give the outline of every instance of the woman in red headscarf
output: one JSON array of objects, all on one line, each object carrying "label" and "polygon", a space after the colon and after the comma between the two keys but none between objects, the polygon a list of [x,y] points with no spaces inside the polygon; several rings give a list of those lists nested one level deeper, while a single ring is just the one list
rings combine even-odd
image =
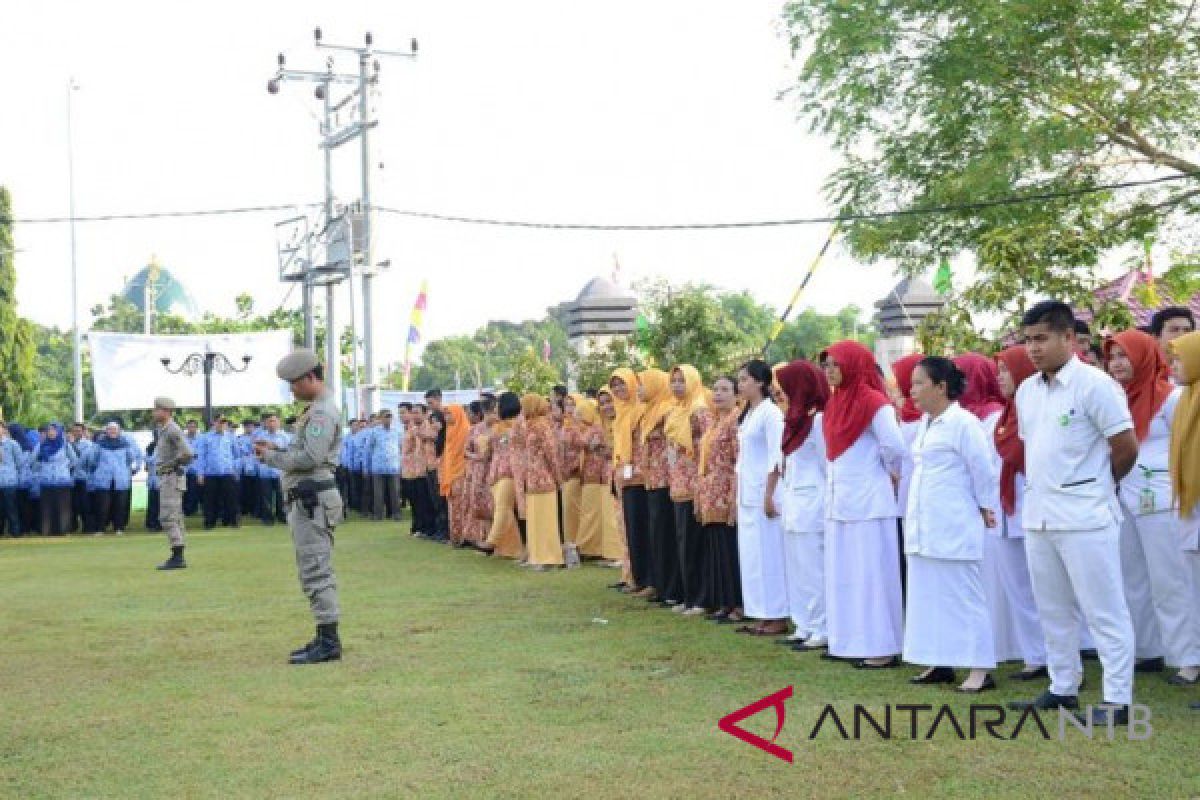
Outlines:
[{"label": "woman in red headscarf", "polygon": [[[982,574],[989,615],[994,636],[994,653],[997,660],[1002,662],[1024,657],[1016,635],[1013,609],[1004,590],[1000,567],[1002,526],[985,528]],[[1008,403],[1000,387],[998,368],[994,360],[975,353],[965,353],[955,358],[953,362],[966,379],[966,388],[958,402],[961,407],[979,419],[989,440],[993,440],[999,420]],[[995,473],[999,475],[1002,464],[999,454],[993,449]]]},{"label": "woman in red headscarf", "polygon": [[[985,540],[985,563],[994,565],[1009,613],[1007,620],[993,621],[998,641],[1002,638],[1001,627],[1007,627],[1025,668],[1011,677],[1016,680],[1027,681],[1048,677],[1045,641],[1033,592],[1024,542],[1025,534],[1021,519],[1025,482],[1024,446],[1019,433],[1015,394],[1020,385],[1037,372],[1023,344],[1004,349],[996,355],[997,382],[1006,403],[996,422],[993,439],[1000,462],[1001,525],[987,531],[989,535]],[[997,659],[1006,659],[1008,647],[998,647]]]},{"label": "woman in red headscarf", "polygon": [[1200,683],[1200,626],[1195,625],[1191,574],[1180,546],[1181,520],[1176,512],[1168,465],[1172,423],[1181,392],[1170,382],[1170,370],[1156,339],[1140,331],[1129,329],[1105,341],[1104,350],[1109,373],[1124,387],[1140,448],[1136,466],[1118,485],[1118,498],[1125,513],[1120,535],[1122,569],[1126,598],[1134,626],[1137,658],[1142,665],[1160,669],[1166,663],[1181,669],[1170,681],[1182,686]]},{"label": "woman in red headscarf", "polygon": [[809,361],[797,360],[777,370],[776,379],[787,401],[782,448],[784,459],[783,488],[783,517],[786,579],[791,619],[796,629],[790,638],[795,649],[801,651],[826,648],[828,640],[825,613],[824,549],[825,527],[824,497],[826,478],[826,457],[822,426],[823,411],[831,393],[823,371]]},{"label": "woman in red headscarf", "polygon": [[896,405],[902,435],[906,448],[897,494],[901,516],[906,512],[909,488],[914,468],[911,453],[916,432],[923,414],[912,399],[912,376],[914,370],[925,356],[918,353],[899,358],[892,366],[892,372],[896,382],[898,393]]},{"label": "woman in red headscarf", "polygon": [[833,394],[826,405],[822,425],[828,461],[826,520],[826,608],[830,656],[855,659],[858,668],[874,669],[898,666],[903,640],[897,505],[895,491],[905,449],[894,410],[871,352],[858,342],[842,341],[820,355]]}]

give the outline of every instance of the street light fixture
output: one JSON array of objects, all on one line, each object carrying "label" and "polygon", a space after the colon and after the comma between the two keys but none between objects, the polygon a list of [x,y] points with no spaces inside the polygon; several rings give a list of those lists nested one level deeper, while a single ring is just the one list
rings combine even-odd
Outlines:
[{"label": "street light fixture", "polygon": [[204,417],[206,428],[212,428],[212,396],[211,383],[213,371],[225,375],[246,372],[253,357],[249,355],[242,355],[242,367],[237,367],[222,353],[206,350],[202,353],[192,353],[185,357],[178,367],[173,368],[169,357],[160,358],[160,364],[171,374],[191,376],[202,372],[204,377]]}]

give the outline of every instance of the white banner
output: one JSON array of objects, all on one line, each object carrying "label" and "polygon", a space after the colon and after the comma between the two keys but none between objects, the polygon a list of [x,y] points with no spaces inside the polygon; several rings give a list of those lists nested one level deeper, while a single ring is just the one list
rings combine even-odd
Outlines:
[{"label": "white banner", "polygon": [[[394,411],[401,402],[416,404],[425,404],[424,391],[406,391],[387,389],[377,390],[377,404],[380,409],[388,408]],[[463,389],[459,390],[443,390],[443,404],[448,405],[466,405],[480,399],[481,393],[492,389]],[[344,389],[344,412],[347,417],[353,417],[357,407],[361,416],[366,416],[365,389],[360,388],[364,397],[359,406],[355,405],[354,391],[352,387]]]},{"label": "white banner", "polygon": [[225,374],[214,368],[211,381],[213,407],[287,404],[293,401],[289,386],[276,377],[275,365],[293,349],[291,331],[269,331],[249,333],[189,335],[172,336],[95,332],[88,333],[95,395],[99,411],[150,409],[156,396],[170,396],[180,408],[204,408],[204,377],[200,359],[194,359],[195,374],[171,374],[161,361],[168,358],[171,370],[178,370],[189,356],[209,351],[223,354],[236,369],[244,368],[243,356],[251,357],[245,371]]}]

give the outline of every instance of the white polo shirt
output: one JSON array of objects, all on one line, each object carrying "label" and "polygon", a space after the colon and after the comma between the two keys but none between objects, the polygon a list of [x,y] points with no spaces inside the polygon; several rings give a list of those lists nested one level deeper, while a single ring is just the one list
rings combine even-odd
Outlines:
[{"label": "white polo shirt", "polygon": [[1134,428],[1123,388],[1105,372],[1080,362],[1074,354],[1063,368],[1049,382],[1041,372],[1024,381],[1016,393],[1020,435],[1025,443],[1027,481],[1022,522],[1027,532],[1101,529],[1120,522],[1108,438]]}]

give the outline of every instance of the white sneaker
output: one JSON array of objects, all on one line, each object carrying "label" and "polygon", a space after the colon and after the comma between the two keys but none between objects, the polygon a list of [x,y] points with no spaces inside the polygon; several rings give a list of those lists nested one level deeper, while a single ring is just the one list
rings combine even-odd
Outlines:
[{"label": "white sneaker", "polygon": [[124,535],[124,531],[120,530],[115,531],[115,535],[119,536],[123,536]]},{"label": "white sneaker", "polygon": [[689,617],[703,616],[707,613],[705,609],[698,607],[692,607],[682,612],[682,616]]},{"label": "white sneaker", "polygon": [[687,610],[687,606],[683,602],[671,607],[672,612],[677,613],[682,613]]}]

